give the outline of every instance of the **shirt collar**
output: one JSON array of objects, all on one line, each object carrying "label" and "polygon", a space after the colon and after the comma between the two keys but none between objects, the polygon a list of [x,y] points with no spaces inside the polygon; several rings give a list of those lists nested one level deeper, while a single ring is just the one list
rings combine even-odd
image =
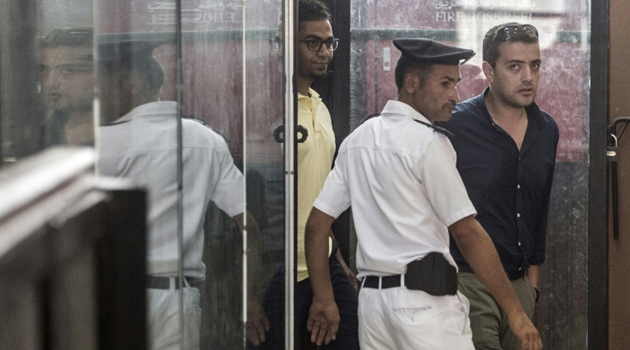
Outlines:
[{"label": "shirt collar", "polygon": [[386,114],[390,114],[405,115],[417,120],[430,124],[432,124],[428,119],[409,105],[401,101],[389,100],[383,110],[381,114],[382,116],[386,116]]},{"label": "shirt collar", "polygon": [[316,91],[311,88],[309,88],[308,94],[309,92],[310,96],[306,95],[303,95],[298,92],[297,95],[298,95],[298,99],[307,98],[313,98],[319,100],[321,100],[320,96]]},{"label": "shirt collar", "polygon": [[[542,112],[535,102],[525,108],[527,112],[528,122],[534,125],[539,129],[544,128],[548,121],[546,117]],[[481,104],[483,113],[488,123],[492,124],[494,123],[485,103],[485,96],[490,92],[490,87],[488,87],[483,91],[484,92],[477,97],[478,101],[477,102]]]},{"label": "shirt collar", "polygon": [[136,107],[122,117],[114,121],[112,124],[118,124],[123,123],[129,121],[138,116],[145,115],[151,115],[176,114],[177,110],[177,102],[173,101],[159,101],[157,102],[153,102],[141,105]]}]

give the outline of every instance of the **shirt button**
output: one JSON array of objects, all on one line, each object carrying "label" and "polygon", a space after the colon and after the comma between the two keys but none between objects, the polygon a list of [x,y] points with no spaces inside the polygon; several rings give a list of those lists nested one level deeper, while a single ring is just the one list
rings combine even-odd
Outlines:
[{"label": "shirt button", "polygon": [[521,184],[517,184],[517,189],[520,189],[521,186],[519,185]]},{"label": "shirt button", "polygon": [[521,271],[523,269],[520,267],[519,266],[518,271]]},{"label": "shirt button", "polygon": [[517,218],[520,218],[521,214],[519,213],[517,213]]},{"label": "shirt button", "polygon": [[521,242],[519,240],[518,244],[519,248],[521,246]]}]

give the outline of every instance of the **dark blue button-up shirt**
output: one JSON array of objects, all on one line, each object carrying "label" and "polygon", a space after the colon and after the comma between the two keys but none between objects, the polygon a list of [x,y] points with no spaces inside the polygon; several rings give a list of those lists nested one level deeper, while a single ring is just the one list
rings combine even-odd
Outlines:
[{"label": "dark blue button-up shirt", "polygon": [[[496,248],[505,270],[511,272],[525,270],[531,265],[541,265],[545,259],[546,236],[549,202],[559,133],[557,125],[550,115],[539,109],[535,103],[527,107],[528,126],[520,151],[510,135],[493,122],[484,101],[487,89],[482,94],[459,104],[454,112],[451,121],[439,124],[454,133],[451,141],[457,153],[457,166],[470,198],[478,212],[477,219],[490,236]],[[458,264],[467,266],[465,260],[452,237],[451,239],[451,253]]]}]

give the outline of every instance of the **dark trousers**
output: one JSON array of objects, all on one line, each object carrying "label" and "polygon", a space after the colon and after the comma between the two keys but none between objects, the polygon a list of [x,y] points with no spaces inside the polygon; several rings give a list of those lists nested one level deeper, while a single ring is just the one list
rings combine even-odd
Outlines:
[{"label": "dark trousers", "polygon": [[[336,339],[327,345],[322,345],[320,349],[331,350],[359,350],[358,333],[358,297],[350,280],[333,252],[329,261],[329,268],[334,295],[340,314],[340,324]],[[248,344],[248,349],[275,350],[284,350],[285,337],[284,332],[284,298],[285,292],[284,283],[285,268],[281,267],[271,280],[263,298],[263,306],[272,326],[266,336],[266,341],[257,347]],[[310,335],[306,327],[310,306],[312,302],[313,294],[310,284],[310,280],[306,279],[297,283],[295,287],[295,320],[296,344],[295,349],[303,350],[310,345]]]}]

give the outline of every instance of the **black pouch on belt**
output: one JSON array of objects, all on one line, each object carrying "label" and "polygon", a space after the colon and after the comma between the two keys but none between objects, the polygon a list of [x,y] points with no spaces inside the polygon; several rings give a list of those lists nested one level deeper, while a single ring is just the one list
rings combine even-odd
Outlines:
[{"label": "black pouch on belt", "polygon": [[407,271],[405,275],[405,284],[408,289],[415,290],[420,290],[434,296],[455,295],[457,291],[457,272],[455,267],[451,265],[441,253],[431,252],[421,260],[417,260],[412,262],[407,265]]}]

